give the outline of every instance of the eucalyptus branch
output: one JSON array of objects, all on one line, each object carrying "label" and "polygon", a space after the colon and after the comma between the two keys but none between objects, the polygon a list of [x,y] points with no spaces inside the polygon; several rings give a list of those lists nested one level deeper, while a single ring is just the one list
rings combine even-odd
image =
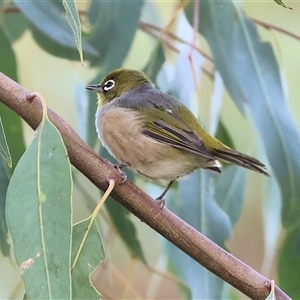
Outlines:
[{"label": "eucalyptus branch", "polygon": [[280,27],[263,21],[253,18],[251,18],[252,21],[257,24],[268,29],[272,29],[279,32],[289,36],[299,41],[300,41],[300,36],[293,33],[287,30]]},{"label": "eucalyptus branch", "polygon": [[[270,292],[271,281],[242,262],[207,238],[175,215],[166,208],[160,209],[160,206],[151,198],[137,187],[131,181],[127,181],[121,185],[117,184],[111,194],[112,197],[136,216],[155,230],[203,266],[233,286],[252,299],[265,299]],[[83,142],[77,134],[63,119],[50,109],[48,109],[48,117],[60,132],[66,146],[71,163],[102,191],[106,190],[110,179],[120,180],[120,175],[116,169],[109,163],[100,158],[88,145]],[[29,91],[4,75],[0,72],[0,101],[17,113],[22,118],[34,129],[37,128],[42,118],[42,105],[38,97],[28,102]],[[275,287],[276,300],[290,299],[284,292],[277,287]]]}]

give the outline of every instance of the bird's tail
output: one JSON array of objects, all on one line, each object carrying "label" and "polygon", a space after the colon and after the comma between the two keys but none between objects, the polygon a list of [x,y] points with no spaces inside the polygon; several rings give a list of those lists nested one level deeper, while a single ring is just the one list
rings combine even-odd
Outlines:
[{"label": "bird's tail", "polygon": [[217,158],[221,160],[235,164],[268,176],[270,176],[266,170],[266,166],[263,164],[258,160],[252,157],[229,148],[224,148],[226,149],[214,149],[213,151],[213,155]]}]

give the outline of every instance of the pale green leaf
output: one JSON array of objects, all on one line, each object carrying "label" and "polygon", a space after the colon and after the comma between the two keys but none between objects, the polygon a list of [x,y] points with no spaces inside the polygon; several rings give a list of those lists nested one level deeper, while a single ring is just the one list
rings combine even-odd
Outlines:
[{"label": "pale green leaf", "polygon": [[71,202],[72,184],[70,166],[67,153],[58,130],[45,117],[37,130],[36,136],[18,163],[13,174],[8,188],[6,212],[8,228],[11,236],[16,263],[20,267],[28,299],[54,299],[71,298],[71,274],[70,270],[72,217]]},{"label": "pale green leaf", "polygon": [[63,4],[65,8],[66,12],[66,19],[68,22],[73,32],[75,39],[76,44],[80,57],[81,63],[83,63],[82,40],[81,42],[81,23],[79,17],[78,12],[75,1],[69,1],[63,0]]},{"label": "pale green leaf", "polygon": [[90,279],[90,275],[94,270],[103,260],[105,256],[103,247],[100,235],[97,226],[94,221],[91,227],[86,239],[83,243],[83,238],[89,225],[90,218],[87,219],[78,223],[73,226],[72,243],[72,265],[78,252],[81,245],[82,245],[82,248],[76,264],[72,271],[72,299],[99,299],[100,297],[99,293],[95,289],[92,285]]}]

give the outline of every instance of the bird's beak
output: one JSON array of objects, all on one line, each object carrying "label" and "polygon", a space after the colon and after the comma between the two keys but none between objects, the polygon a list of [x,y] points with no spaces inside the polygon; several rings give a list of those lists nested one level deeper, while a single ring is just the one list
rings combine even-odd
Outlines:
[{"label": "bird's beak", "polygon": [[86,89],[91,90],[97,92],[103,92],[103,90],[101,84],[94,84],[86,86]]}]

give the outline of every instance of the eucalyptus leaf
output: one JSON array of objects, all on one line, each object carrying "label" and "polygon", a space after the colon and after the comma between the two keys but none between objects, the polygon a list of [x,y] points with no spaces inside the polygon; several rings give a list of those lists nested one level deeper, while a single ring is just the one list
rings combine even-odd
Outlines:
[{"label": "eucalyptus leaf", "polygon": [[105,206],[115,227],[121,238],[124,242],[133,257],[137,258],[147,265],[146,260],[139,240],[137,236],[137,232],[134,224],[130,218],[130,212],[114,200],[110,198],[105,204]]},{"label": "eucalyptus leaf", "polygon": [[6,194],[10,176],[9,175],[4,159],[0,156],[0,249],[3,255],[9,257],[10,255],[10,246],[8,242],[8,230],[6,222],[5,214],[6,208],[5,210],[6,202]]},{"label": "eucalyptus leaf", "polygon": [[[28,22],[27,18],[20,13],[6,13],[3,18],[3,22],[2,22],[1,26],[3,30],[6,34],[8,38],[11,42],[12,43],[19,39],[23,34],[26,30],[28,26]],[[12,3],[9,5],[13,5]],[[2,41],[1,44],[2,46]]]},{"label": "eucalyptus leaf", "polygon": [[287,5],[281,0],[274,0],[275,2],[276,3],[284,7],[285,8],[291,9],[293,8]]},{"label": "eucalyptus leaf", "polygon": [[232,139],[230,135],[230,134],[226,128],[224,123],[220,120],[219,121],[216,133],[215,132],[215,137],[225,144],[225,145],[229,146],[229,147],[234,149],[235,147]]},{"label": "eucalyptus leaf", "polygon": [[65,8],[66,12],[66,19],[68,22],[72,30],[74,35],[75,41],[79,54],[81,62],[82,64],[83,62],[82,42],[81,39],[81,25],[75,1],[69,1],[63,0],[63,4]]},{"label": "eucalyptus leaf", "polygon": [[300,231],[299,227],[289,230],[281,244],[277,263],[278,267],[278,278],[280,287],[293,299],[300,299],[300,288],[299,284],[298,277],[300,266]]},{"label": "eucalyptus leaf", "polygon": [[59,132],[45,116],[38,128],[34,139],[20,160],[11,178],[7,193],[6,215],[8,228],[11,236],[16,262],[21,270],[26,292],[29,299],[48,299],[71,298],[71,273],[70,269],[71,247],[71,232],[72,216],[71,203],[72,185],[70,164],[66,150]]},{"label": "eucalyptus leaf", "polygon": [[110,1],[92,1],[88,16],[92,27],[88,36],[87,37],[91,45],[92,45],[99,51],[100,56],[92,61],[92,65],[102,66],[101,77],[102,79],[108,72],[121,66],[129,50],[138,26],[138,22],[140,18],[141,12],[144,2],[143,0],[136,2],[129,0],[120,1],[116,0]]},{"label": "eucalyptus leaf", "polygon": [[[210,1],[203,1],[200,8],[201,13],[199,27],[200,31],[209,43],[216,66],[222,76],[225,86],[241,111],[245,110],[246,102],[251,112],[251,116],[261,136],[266,152],[269,161],[280,186],[283,204],[282,209],[282,220],[285,227],[291,226],[299,222],[300,208],[300,161],[295,154],[299,152],[300,146],[300,138],[296,123],[287,105],[283,92],[279,69],[270,43],[262,42],[252,21],[247,18],[238,4],[225,1],[218,2]],[[192,7],[190,4],[186,11],[191,23],[192,17]]]},{"label": "eucalyptus leaf", "polygon": [[11,166],[12,168],[12,161],[9,149],[7,143],[6,137],[4,131],[3,124],[2,126],[1,114],[0,116],[0,154],[4,159],[10,168]]},{"label": "eucalyptus leaf", "polygon": [[165,57],[162,45],[159,41],[155,46],[151,54],[148,62],[144,68],[143,67],[143,72],[154,82],[156,82],[156,79],[159,72],[162,66],[165,61]]},{"label": "eucalyptus leaf", "polygon": [[99,231],[95,222],[93,222],[86,239],[83,244],[83,237],[88,227],[90,220],[90,218],[78,223],[73,226],[72,243],[72,265],[81,245],[82,248],[79,256],[74,268],[72,270],[72,299],[99,299],[100,297],[99,293],[92,285],[90,279],[90,275],[95,269],[103,260],[105,256],[103,246],[100,235]]},{"label": "eucalyptus leaf", "polygon": [[[231,226],[229,218],[225,213],[218,205],[213,198],[212,193],[212,188],[213,182],[211,173],[207,171],[197,171],[189,176],[188,179],[179,182],[179,188],[176,199],[171,199],[167,201],[168,208],[181,218],[215,242],[224,248],[224,242],[231,236]],[[177,272],[175,272],[191,289],[193,299],[221,299],[224,282],[219,278],[201,266],[199,266],[196,262],[173,245],[168,242],[167,247],[169,262]]]},{"label": "eucalyptus leaf", "polygon": [[[35,27],[41,32],[56,43],[62,47],[70,49],[77,49],[71,29],[64,18],[59,7],[49,0],[39,1],[30,0],[26,1],[18,0],[14,0],[14,2],[17,6],[32,24]],[[97,55],[97,51],[90,45],[84,42],[83,46],[86,52],[90,55]]]},{"label": "eucalyptus leaf", "polygon": [[214,195],[217,203],[226,213],[229,217],[231,221],[232,227],[236,224],[240,216],[244,201],[244,196],[246,184],[246,176],[247,170],[238,166],[231,165],[226,168],[222,168],[222,173],[216,176],[215,189]]}]

